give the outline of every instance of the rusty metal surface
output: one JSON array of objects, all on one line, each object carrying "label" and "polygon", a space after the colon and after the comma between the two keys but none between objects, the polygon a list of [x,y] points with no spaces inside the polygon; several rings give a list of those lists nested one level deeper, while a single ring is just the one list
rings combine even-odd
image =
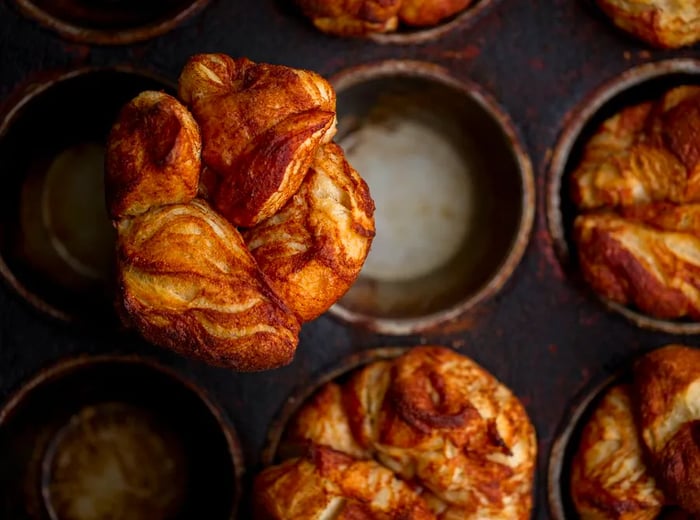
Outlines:
[{"label": "rusty metal surface", "polygon": [[[378,336],[324,316],[304,326],[294,362],[288,367],[266,373],[238,374],[188,361],[113,330],[73,326],[42,316],[3,285],[0,289],[0,400],[4,402],[18,385],[50,362],[77,353],[137,353],[155,357],[201,384],[226,411],[238,430],[247,464],[248,480],[259,468],[259,459],[269,425],[292,389],[351,353],[373,347],[439,343],[455,347],[476,360],[514,390],[523,401],[539,433],[538,502],[532,518],[547,519],[546,470],[552,438],[578,392],[613,371],[628,358],[674,340],[697,346],[698,338],[643,330],[607,308],[575,285],[559,264],[546,224],[545,207],[547,160],[569,113],[596,87],[636,64],[673,57],[696,57],[698,50],[655,51],[619,32],[585,2],[570,0],[500,0],[471,25],[417,45],[379,43],[369,40],[341,40],[324,36],[313,29],[282,0],[215,0],[202,12],[169,33],[146,42],[125,46],[91,46],[67,42],[20,14],[10,2],[0,3],[0,100],[5,100],[14,90],[49,71],[88,65],[128,65],[152,70],[174,80],[190,53],[214,52],[313,69],[329,77],[351,66],[392,58],[422,60],[440,65],[457,78],[475,81],[498,100],[512,118],[528,148],[536,173],[537,195],[535,224],[525,256],[504,288],[465,317],[439,330],[412,337]],[[2,176],[14,174],[3,169]]]}]

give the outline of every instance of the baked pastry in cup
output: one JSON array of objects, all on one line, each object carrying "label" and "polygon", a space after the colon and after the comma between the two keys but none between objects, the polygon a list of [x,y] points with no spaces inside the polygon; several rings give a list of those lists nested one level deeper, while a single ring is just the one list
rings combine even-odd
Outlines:
[{"label": "baked pastry in cup", "polygon": [[345,519],[412,520],[436,520],[421,496],[413,487],[397,478],[391,471],[372,460],[360,460],[324,446],[312,446],[305,456],[288,460],[279,465],[267,469],[256,477],[254,487],[256,518],[262,520],[307,520],[329,518]]},{"label": "baked pastry in cup", "polygon": [[523,407],[515,396],[491,375],[467,357],[441,346],[420,346],[412,349],[394,360],[372,362],[354,372],[345,383],[328,382],[299,410],[288,427],[279,453],[302,454],[307,446],[325,446],[344,453],[356,460],[373,460],[392,471],[400,480],[415,484],[436,518],[443,520],[481,518],[525,519],[530,517],[536,453],[536,442],[534,429]]},{"label": "baked pastry in cup", "polygon": [[695,515],[700,514],[700,351],[680,345],[671,345],[644,356],[634,367],[635,385],[639,394],[639,411],[641,435],[660,485],[672,503]]},{"label": "baked pastry in cup", "polygon": [[655,47],[662,48],[678,48],[693,44],[700,40],[700,2],[696,0],[686,0],[675,2],[670,2],[663,0],[597,0],[597,4],[616,26]]},{"label": "baked pastry in cup", "polygon": [[666,513],[672,511],[672,517],[688,518],[696,516],[700,510],[700,437],[697,432],[700,418],[700,351],[690,347],[672,344],[653,351],[641,357],[632,367],[632,382],[615,385],[606,392],[583,429],[581,440],[572,464],[571,494],[581,518],[604,519],[640,519],[667,518]]},{"label": "baked pastry in cup", "polygon": [[576,509],[581,517],[589,519],[651,520],[657,517],[665,504],[664,496],[647,466],[641,447],[641,439],[636,424],[633,402],[633,391],[630,385],[618,384],[607,391],[583,429],[580,443],[572,464],[571,475],[571,492]]},{"label": "baked pastry in cup", "polygon": [[316,73],[216,54],[203,54],[190,57],[179,79],[178,98],[161,92],[143,92],[124,106],[109,135],[106,162],[106,193],[108,210],[118,232],[116,306],[123,323],[154,343],[208,363],[244,371],[271,369],[291,362],[296,348],[301,324],[323,313],[344,294],[358,276],[374,236],[374,205],[366,183],[344,158],[343,149],[331,142],[335,132],[335,94],[330,84]]},{"label": "baked pastry in cup", "polygon": [[700,147],[696,144],[700,131],[700,87],[685,85],[670,90],[656,100],[626,108],[603,123],[584,148],[581,161],[572,175],[571,196],[581,212],[575,220],[573,233],[582,274],[593,290],[606,300],[635,307],[651,317],[663,319],[700,319],[700,229],[697,218],[700,192]]},{"label": "baked pastry in cup", "polygon": [[384,33],[396,31],[399,25],[414,27],[427,27],[435,25],[455,15],[469,6],[473,0],[303,0],[295,0],[306,17],[310,19],[316,28],[325,33],[343,37],[361,36],[374,33]]}]

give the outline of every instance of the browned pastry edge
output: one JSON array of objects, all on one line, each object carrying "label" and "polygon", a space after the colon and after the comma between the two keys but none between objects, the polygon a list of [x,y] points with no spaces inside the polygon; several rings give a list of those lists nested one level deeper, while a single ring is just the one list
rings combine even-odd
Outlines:
[{"label": "browned pastry edge", "polygon": [[[137,330],[147,340],[193,358],[242,371],[255,371],[286,365],[292,360],[298,341],[300,323],[267,285],[237,230],[200,199],[187,204],[162,206],[138,216],[120,221],[117,253],[118,271],[117,303],[124,322]],[[180,254],[184,248],[189,254]]]},{"label": "browned pastry edge", "polygon": [[604,520],[652,520],[657,517],[665,503],[663,495],[657,487],[649,469],[645,466],[645,456],[634,416],[634,403],[632,386],[628,384],[616,384],[605,392],[590,418],[583,428],[578,446],[571,465],[570,490],[575,507],[581,517]]},{"label": "browned pastry edge", "polygon": [[[690,242],[690,246],[700,250],[700,240],[691,235],[659,231],[645,225],[630,221],[611,213],[601,212],[580,215],[575,219],[574,230],[582,275],[593,290],[603,298],[625,305],[633,304],[643,312],[659,318],[680,318],[686,316],[700,320],[700,265],[691,264],[676,256],[679,242]],[[625,240],[637,248],[632,250]]]},{"label": "browned pastry edge", "polygon": [[[700,28],[697,3],[690,0],[673,4],[657,5],[653,2],[642,2],[638,0],[597,0],[597,4],[616,26],[637,38],[641,39],[650,45],[662,49],[673,49],[691,45],[700,40]],[[692,12],[688,17],[689,21],[684,20],[680,13],[669,12],[674,8],[681,9],[688,7]]]},{"label": "browned pastry edge", "polygon": [[[682,345],[672,344],[648,353],[636,362],[634,368],[634,382],[638,397],[642,435],[660,485],[671,501],[693,514],[700,514],[700,414],[696,402],[700,377],[700,350]],[[689,394],[691,387],[695,389],[695,394]]]},{"label": "browned pastry edge", "polygon": [[350,166],[341,147],[331,142],[321,147],[299,190],[286,205],[273,217],[244,232],[244,239],[271,287],[303,323],[319,316],[344,295],[357,278],[375,235],[373,216],[375,207],[367,185],[357,172]]},{"label": "browned pastry edge", "polygon": [[201,166],[200,155],[202,143],[198,125],[189,112],[177,99],[165,93],[146,90],[134,98],[123,107],[110,131],[105,160],[105,187],[107,207],[112,220],[142,213],[153,207],[165,204],[188,202],[196,196]]}]

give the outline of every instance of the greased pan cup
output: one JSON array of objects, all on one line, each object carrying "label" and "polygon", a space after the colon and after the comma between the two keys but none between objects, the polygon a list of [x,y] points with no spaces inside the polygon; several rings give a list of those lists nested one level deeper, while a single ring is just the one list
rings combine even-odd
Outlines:
[{"label": "greased pan cup", "polygon": [[[584,279],[580,261],[578,245],[574,238],[574,221],[585,212],[576,207],[572,194],[572,174],[581,162],[585,146],[607,120],[629,107],[642,106],[648,101],[655,101],[675,87],[700,84],[700,62],[689,59],[673,59],[641,65],[628,70],[598,87],[572,111],[554,149],[549,165],[546,206],[548,225],[555,249],[564,270],[582,291],[594,295],[609,309],[622,315],[640,327],[678,334],[695,334],[700,332],[700,324],[690,318],[667,319],[651,312],[642,312],[635,302],[639,298],[648,306],[655,302],[666,307],[663,312],[667,313],[675,307],[662,298],[650,299],[648,292],[638,292],[629,304],[624,305],[598,294]],[[615,214],[634,221],[651,222],[645,229],[664,230],[669,228],[658,226],[653,220],[655,212],[659,212],[659,221],[663,216],[663,205],[669,206],[676,203],[651,198],[652,202],[629,207],[618,201],[619,207],[610,207],[608,212],[615,218]],[[601,255],[614,249],[588,249],[583,252]],[[680,240],[680,233],[671,233],[671,238],[662,237],[658,240]],[[700,230],[685,230],[692,241]],[[654,148],[662,157],[668,158],[670,154],[665,147],[659,152]],[[586,215],[598,215],[602,210],[585,210]],[[656,182],[658,175],[649,175],[650,182]],[[628,112],[620,118],[627,117],[630,122],[633,114]],[[620,197],[626,197],[634,192],[620,192]],[[691,274],[694,268],[689,263],[686,269]],[[638,162],[631,166],[651,164],[655,163]],[[620,262],[623,256],[609,261]],[[671,161],[675,163],[679,160],[671,155]],[[626,163],[622,159],[613,166]],[[675,278],[682,271],[673,271]],[[687,208],[693,205],[688,204],[677,208]],[[650,141],[652,148],[660,146]],[[700,120],[688,125],[699,125]],[[610,142],[598,141],[606,146]],[[680,165],[682,175],[687,175]],[[664,172],[672,171],[665,167]]]},{"label": "greased pan cup", "polygon": [[340,320],[386,334],[411,334],[441,325],[460,316],[500,290],[518,265],[528,242],[534,214],[534,185],[530,160],[508,116],[478,84],[453,78],[438,66],[414,61],[388,61],[351,68],[331,78],[338,96],[338,140],[350,160],[366,180],[375,201],[376,237],[358,280],[330,312]]},{"label": "greased pan cup", "polygon": [[0,410],[0,476],[0,516],[17,520],[95,520],[108,517],[116,519],[197,518],[231,520],[235,518],[241,491],[240,479],[244,469],[240,447],[235,431],[222,412],[200,388],[173,370],[141,357],[104,355],[66,359],[40,371],[25,383]]},{"label": "greased pan cup", "polygon": [[123,45],[139,42],[164,34],[176,27],[203,9],[210,0],[177,0],[170,2],[145,2],[137,0],[118,0],[106,2],[95,0],[15,0],[16,7],[25,15],[39,22],[42,26],[54,31],[65,39],[90,44]]},{"label": "greased pan cup", "polygon": [[410,348],[381,348],[355,354],[290,396],[270,429],[267,444],[260,460],[265,467],[254,479],[254,508],[259,518],[315,517],[333,510],[338,514],[433,520],[444,518],[531,518],[536,452],[536,434],[523,406],[510,390],[468,357],[441,345],[423,345]]},{"label": "greased pan cup", "polygon": [[0,274],[19,296],[41,312],[64,321],[102,324],[114,321],[112,303],[113,252],[117,238],[106,211],[103,174],[106,136],[121,106],[143,89],[167,89],[167,82],[149,73],[116,67],[112,68],[86,68],[53,74],[16,91],[7,101],[0,122],[0,161],[3,165],[2,207],[0,211]]}]

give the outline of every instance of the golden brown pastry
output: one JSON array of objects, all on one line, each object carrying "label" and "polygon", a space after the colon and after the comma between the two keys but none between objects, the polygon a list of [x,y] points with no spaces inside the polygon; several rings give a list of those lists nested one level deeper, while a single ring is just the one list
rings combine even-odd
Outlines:
[{"label": "golden brown pastry", "polygon": [[415,27],[426,27],[435,25],[455,15],[470,5],[473,0],[305,0],[296,0],[304,15],[311,19],[316,28],[325,33],[348,37],[379,33],[394,32],[402,24]]},{"label": "golden brown pastry", "polygon": [[679,345],[670,345],[645,355],[634,366],[634,383],[639,396],[641,434],[649,454],[660,485],[670,500],[692,514],[700,514],[700,350]]},{"label": "golden brown pastry", "polygon": [[574,201],[581,209],[593,209],[606,206],[611,207],[632,205],[657,201],[667,201],[680,202],[683,198],[686,187],[686,170],[680,161],[667,149],[638,144],[614,154],[599,162],[595,166],[577,170],[574,176],[574,188],[573,195]]},{"label": "golden brown pastry", "polygon": [[107,202],[118,236],[118,283],[116,305],[123,323],[151,342],[209,363],[244,371],[271,369],[291,362],[296,347],[301,324],[322,314],[347,291],[360,272],[374,236],[373,203],[367,185],[345,159],[342,149],[331,142],[336,130],[335,94],[329,83],[313,72],[237,59],[221,54],[198,54],[189,59],[179,79],[179,100],[163,93],[145,91],[125,106],[114,125],[108,140],[106,164]]},{"label": "golden brown pastry", "polygon": [[616,26],[653,46],[661,48],[677,48],[696,43],[700,38],[700,0],[597,0],[598,5],[611,19]]},{"label": "golden brown pastry", "polygon": [[273,368],[291,362],[298,340],[299,322],[269,289],[237,230],[200,199],[187,204],[177,204],[160,207],[138,216],[121,220],[118,229],[119,298],[127,321],[148,340],[184,354],[202,359],[210,363],[246,371]]},{"label": "golden brown pastry", "polygon": [[320,146],[331,141],[336,131],[335,94],[329,83],[316,73],[277,65],[257,64],[245,58],[234,59],[222,54],[199,54],[188,59],[179,79],[179,96],[190,109],[201,128],[203,141],[202,158],[204,163],[220,180],[212,199],[214,207],[236,226],[249,227],[275,214],[298,189]]},{"label": "golden brown pastry", "polygon": [[623,304],[633,304],[645,313],[662,318],[676,318],[687,316],[700,320],[700,237],[689,233],[660,231],[649,226],[609,213],[594,213],[577,216],[574,228],[575,237],[579,250],[579,258],[583,276],[593,289],[604,298]]},{"label": "golden brown pastry", "polygon": [[658,488],[654,478],[645,464],[640,437],[635,421],[632,387],[622,384],[613,387],[607,391],[583,429],[581,439],[571,468],[571,493],[576,508],[581,518],[593,520],[651,520],[657,517],[664,504],[663,494]]},{"label": "golden brown pastry", "polygon": [[342,150],[338,145],[331,143],[320,149],[301,187],[284,208],[275,215],[244,233],[246,243],[271,286],[292,311],[303,321],[314,319],[327,309],[344,294],[354,282],[368,253],[375,232],[373,219],[374,205],[365,182],[346,160]]},{"label": "golden brown pastry", "polygon": [[278,465],[267,468],[255,478],[254,486],[255,506],[255,518],[262,520],[320,520],[332,518],[338,520],[432,520],[436,518],[419,495],[411,486],[395,477],[392,472],[371,460],[357,460],[346,454],[321,446],[313,446],[306,457],[290,459]]},{"label": "golden brown pastry", "polygon": [[578,248],[578,256],[584,277],[594,290],[607,299],[625,305],[632,305],[654,318],[698,318],[698,267],[700,263],[700,214],[697,207],[700,195],[700,86],[683,85],[667,91],[656,100],[628,107],[605,121],[585,146],[581,161],[572,176],[571,188],[572,198],[582,212],[575,221],[574,235]]},{"label": "golden brown pastry", "polygon": [[147,91],[140,94],[124,106],[111,130],[108,140],[105,182],[107,205],[111,218],[116,219],[142,213],[153,207],[164,204],[189,202],[196,196],[201,166],[200,157],[202,143],[198,126],[189,112],[178,100],[162,92]]},{"label": "golden brown pastry", "polygon": [[[435,346],[414,347],[396,360],[372,363],[357,372],[343,388],[341,398],[313,400],[304,407],[290,429],[289,439],[297,444],[301,438],[317,444],[325,443],[338,450],[351,446],[357,456],[368,453],[403,479],[420,485],[426,492],[426,499],[439,519],[461,518],[529,519],[532,505],[532,488],[536,449],[535,432],[524,409],[515,396],[487,372],[469,359],[449,349]],[[351,429],[356,445],[347,440],[347,424]]]},{"label": "golden brown pastry", "polygon": [[473,0],[403,0],[399,12],[399,18],[402,23],[411,26],[430,26],[435,25],[463,10],[471,4]]},{"label": "golden brown pastry", "polygon": [[403,0],[296,0],[304,15],[311,19],[316,28],[325,33],[341,36],[358,36],[373,33],[380,33],[394,31],[398,26],[398,12]]}]

